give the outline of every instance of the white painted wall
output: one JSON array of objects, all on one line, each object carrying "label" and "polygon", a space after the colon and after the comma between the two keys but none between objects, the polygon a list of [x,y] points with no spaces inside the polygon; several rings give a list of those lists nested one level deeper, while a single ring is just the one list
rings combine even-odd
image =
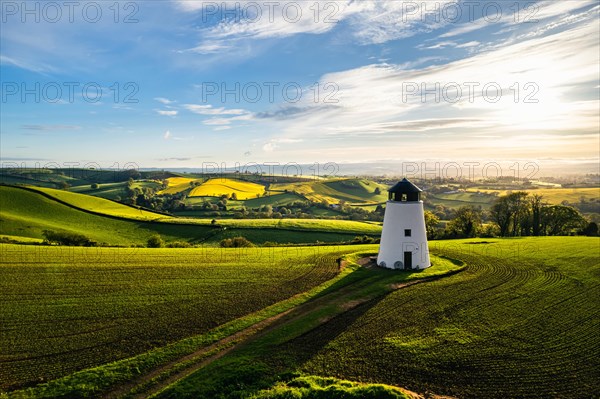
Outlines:
[{"label": "white painted wall", "polygon": [[[404,252],[408,251],[412,252],[412,265],[413,269],[423,269],[431,266],[428,248],[424,216],[423,202],[406,202],[388,201],[386,205],[381,242],[377,262],[378,265],[388,268],[404,268]],[[405,237],[405,229],[411,229],[411,237]]]}]

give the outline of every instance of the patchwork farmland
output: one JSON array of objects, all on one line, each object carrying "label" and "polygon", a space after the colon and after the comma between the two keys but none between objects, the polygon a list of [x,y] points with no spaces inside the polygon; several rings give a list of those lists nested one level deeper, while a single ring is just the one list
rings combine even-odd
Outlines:
[{"label": "patchwork farmland", "polygon": [[[333,391],[350,398],[401,398],[430,395],[471,398],[488,397],[592,397],[597,390],[598,355],[599,239],[595,237],[478,238],[430,241],[432,267],[418,271],[385,270],[372,264],[380,246],[371,243],[382,235],[381,221],[333,219],[353,207],[373,210],[387,200],[386,185],[362,177],[279,182],[257,178],[185,176],[149,175],[143,180],[89,184],[89,180],[67,189],[21,182],[0,186],[0,296],[2,305],[0,343],[0,398],[237,398],[328,397]],[[130,192],[202,206],[206,201],[224,201],[235,213],[246,207],[285,209],[299,203],[315,212],[312,218],[290,214],[267,218],[209,217],[210,213],[166,212],[118,200]],[[450,209],[468,204],[489,210],[498,196],[484,188],[453,190],[449,187],[425,192],[427,200]],[[552,202],[580,194],[590,196],[585,203],[594,203],[593,189],[546,189]],[[85,237],[88,247],[60,245],[47,232]],[[244,245],[235,249],[221,247],[236,240]],[[158,237],[160,248],[145,248]]]}]

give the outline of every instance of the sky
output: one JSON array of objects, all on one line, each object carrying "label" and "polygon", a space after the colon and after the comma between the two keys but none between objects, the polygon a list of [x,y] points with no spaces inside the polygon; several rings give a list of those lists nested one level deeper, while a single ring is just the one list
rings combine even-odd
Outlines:
[{"label": "sky", "polygon": [[544,1],[198,1],[176,0],[55,2],[1,1],[1,45],[0,156],[3,166],[42,164],[120,166],[130,163],[142,167],[198,167],[204,163],[341,163],[438,159],[462,162],[475,160],[516,161],[597,162],[600,150],[600,5],[594,0]]}]

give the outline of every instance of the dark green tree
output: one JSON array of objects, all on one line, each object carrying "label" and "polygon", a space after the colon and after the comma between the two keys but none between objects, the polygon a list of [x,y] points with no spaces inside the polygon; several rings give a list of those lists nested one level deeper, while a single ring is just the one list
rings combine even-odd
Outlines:
[{"label": "dark green tree", "polygon": [[428,239],[433,239],[435,236],[436,230],[439,223],[439,219],[435,214],[430,211],[425,211],[424,214],[426,228],[427,236]]},{"label": "dark green tree", "polygon": [[580,214],[578,210],[570,206],[558,205],[553,205],[551,206],[547,206],[542,209],[542,229],[546,235],[554,236],[559,235],[568,235],[575,229],[582,229],[587,223],[584,217]]},{"label": "dark green tree", "polygon": [[160,248],[164,246],[164,242],[160,235],[156,234],[148,238],[147,243],[147,247],[150,248]]},{"label": "dark green tree", "polygon": [[470,206],[465,206],[458,209],[454,218],[448,224],[447,229],[450,234],[455,237],[475,237],[481,229],[482,224],[481,220],[482,216],[482,212],[481,208]]}]

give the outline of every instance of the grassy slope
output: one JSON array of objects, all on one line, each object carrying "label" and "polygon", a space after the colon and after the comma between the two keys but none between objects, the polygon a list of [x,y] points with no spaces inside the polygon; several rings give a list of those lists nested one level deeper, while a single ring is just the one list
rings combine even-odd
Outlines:
[{"label": "grassy slope", "polygon": [[58,184],[55,182],[42,180],[38,180],[34,178],[24,178],[19,176],[15,176],[6,174],[0,174],[0,183],[7,184],[14,184],[12,185],[21,184],[30,184],[43,187],[48,187],[55,188]]},{"label": "grassy slope", "polygon": [[55,378],[73,371],[128,356],[193,335],[205,332],[214,327],[314,287],[338,274],[337,256],[354,248],[334,247],[239,249],[132,249],[35,247],[3,244],[0,248],[2,255],[0,263],[0,301],[3,305],[0,341],[11,345],[0,345],[0,389],[42,379]]},{"label": "grassy slope", "polygon": [[[21,168],[15,169],[8,168],[4,169],[0,169],[0,182],[4,182],[8,184],[31,184],[39,186],[58,188],[63,181],[73,187],[79,186],[89,188],[91,184],[96,183],[101,184],[121,182],[126,182],[131,175],[130,171],[123,169],[82,169],[76,168],[54,169],[34,168],[26,169]],[[152,171],[140,171],[141,178],[151,180],[160,180],[173,175],[169,172]],[[125,168],[136,165],[128,164],[124,164]]]},{"label": "grassy slope", "polygon": [[52,197],[81,209],[102,214],[136,220],[156,220],[170,217],[160,214],[128,206],[112,201],[103,198],[99,198],[91,195],[84,195],[67,191],[48,188],[31,188],[36,190]]},{"label": "grassy slope", "polygon": [[168,240],[199,240],[213,233],[213,229],[206,226],[179,226],[170,224],[154,223],[145,223],[133,220],[122,220],[89,214],[64,205],[35,193],[12,187],[0,187],[0,234],[36,238],[43,238],[43,230],[69,231],[85,235],[99,242],[103,242],[113,245],[143,244],[152,235],[158,233]]},{"label": "grassy slope", "polygon": [[[240,200],[247,200],[245,205],[249,207],[255,207],[269,204],[278,206],[298,200],[303,200],[307,198],[318,203],[324,200],[330,203],[337,203],[341,200],[352,203],[377,203],[384,202],[387,198],[387,186],[364,179],[340,179],[317,181],[313,180],[291,183],[274,183],[267,187],[272,196],[256,198],[256,194],[261,195],[265,192],[263,185],[236,179],[222,178],[211,179],[191,191],[190,196],[195,197],[215,197],[223,194],[230,195],[235,191]],[[189,182],[194,179],[178,178],[170,178],[169,183],[169,188],[160,193],[172,193],[189,188]],[[375,196],[374,191],[378,186],[382,193]],[[285,197],[276,194],[289,190]],[[299,194],[292,194],[293,191]]]},{"label": "grassy slope", "polygon": [[[302,367],[306,372],[407,386],[412,389],[474,398],[535,397],[589,397],[598,392],[597,376],[600,369],[598,353],[598,309],[600,294],[600,240],[596,238],[553,237],[535,239],[495,240],[490,244],[469,244],[470,240],[455,242],[435,243],[441,252],[468,261],[468,270],[450,278],[396,292],[363,314],[338,320],[345,328],[334,337],[328,332],[337,330],[335,323],[298,340],[293,344],[304,349],[314,348],[315,354]],[[365,368],[364,359],[372,359]]]},{"label": "grassy slope", "polygon": [[47,187],[57,188],[62,183],[67,183],[73,186],[83,184],[89,184],[89,182],[78,177],[71,176],[64,174],[55,173],[51,170],[37,169],[33,169],[29,171],[23,169],[22,173],[0,173],[0,182],[7,184],[29,184]]},{"label": "grassy slope", "polygon": [[[113,200],[119,198],[124,199],[127,195],[127,182],[120,182],[116,183],[109,183],[99,184],[98,189],[93,189],[88,185],[75,186],[70,188],[69,191]],[[137,187],[142,188],[146,187],[148,188],[159,189],[161,185],[159,182],[151,181],[137,181],[132,184],[133,189]]]},{"label": "grassy slope", "polygon": [[70,188],[69,191],[82,194],[92,195],[98,197],[109,199],[114,199],[118,197],[124,198],[126,195],[126,190],[127,182],[119,182],[117,183],[109,183],[99,184],[98,189],[93,189],[88,185],[75,186]]},{"label": "grassy slope", "polygon": [[[386,190],[390,187],[364,179],[345,179],[328,182],[322,184],[341,193],[349,197],[348,202],[386,202],[388,195]],[[381,192],[380,194],[374,194],[375,188],[379,188]]]},{"label": "grassy slope", "polygon": [[[339,179],[328,181],[316,181],[297,183],[280,183],[271,185],[270,189],[275,190],[284,191],[282,190],[294,191],[313,201],[318,202],[325,201],[336,204],[341,200],[352,203],[371,203],[384,202],[387,198],[387,187],[364,179]],[[373,193],[378,186],[382,193],[377,196]]]},{"label": "grassy slope", "polygon": [[[297,201],[305,202],[307,200],[303,196],[291,193],[267,192],[267,195],[259,198],[252,198],[243,201],[227,200],[227,206],[228,210],[234,210],[239,209],[243,206],[249,209],[258,208],[264,205],[270,205],[274,207],[286,206]],[[206,201],[214,203],[219,201],[220,197],[187,197],[185,201],[187,205],[193,205],[197,206],[202,205]],[[201,216],[203,211],[188,211],[186,212],[193,212],[188,215],[192,216]],[[177,214],[185,215],[186,210],[182,212],[177,212]]]},{"label": "grassy slope", "polygon": [[291,193],[281,193],[274,195],[269,195],[264,197],[249,199],[242,204],[249,208],[255,208],[264,205],[280,206],[284,206],[297,201],[305,201],[304,197]]}]

